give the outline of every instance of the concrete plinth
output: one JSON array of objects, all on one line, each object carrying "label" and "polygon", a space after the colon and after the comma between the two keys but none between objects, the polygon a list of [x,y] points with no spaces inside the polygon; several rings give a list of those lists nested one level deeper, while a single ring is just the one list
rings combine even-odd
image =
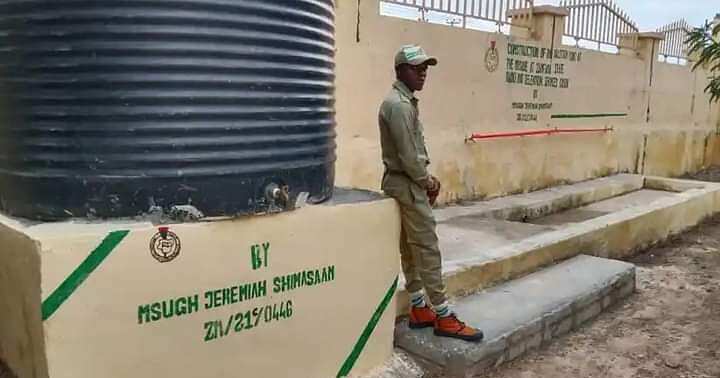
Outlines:
[{"label": "concrete plinth", "polygon": [[577,256],[571,260],[486,291],[457,300],[456,310],[462,319],[484,331],[487,339],[478,344],[434,336],[431,329],[411,330],[404,321],[397,327],[396,341],[400,347],[413,354],[444,368],[454,377],[471,377],[485,369],[513,359],[545,343],[578,327],[596,316],[602,311],[632,293],[635,287],[635,267],[631,264],[618,261],[586,256]]},{"label": "concrete plinth", "polygon": [[331,377],[359,374],[383,362],[391,354],[395,310],[393,295],[397,286],[399,221],[394,201],[361,195],[348,195],[330,204],[307,207],[294,212],[243,219],[169,225],[167,229],[146,222],[124,221],[98,223],[74,222],[47,224],[30,224],[7,218],[0,218],[0,357],[20,378],[172,377],[176,378],[263,377]]}]

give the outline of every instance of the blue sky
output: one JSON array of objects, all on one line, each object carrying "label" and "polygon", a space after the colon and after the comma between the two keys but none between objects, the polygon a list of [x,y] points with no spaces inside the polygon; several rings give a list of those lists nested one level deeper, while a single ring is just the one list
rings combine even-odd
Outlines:
[{"label": "blue sky", "polygon": [[[642,31],[650,31],[681,18],[685,18],[692,26],[698,26],[703,23],[705,19],[712,19],[714,15],[720,12],[720,0],[616,0],[615,2],[620,8],[624,9],[637,24]],[[537,0],[537,4],[559,4],[558,0]]]}]

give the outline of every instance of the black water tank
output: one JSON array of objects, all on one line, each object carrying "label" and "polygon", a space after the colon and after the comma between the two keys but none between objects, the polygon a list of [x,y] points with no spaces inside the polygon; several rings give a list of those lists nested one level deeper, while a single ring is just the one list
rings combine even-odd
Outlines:
[{"label": "black water tank", "polygon": [[267,211],[271,200],[266,197],[267,188],[288,186],[291,204],[300,193],[309,193],[310,201],[321,201],[332,196],[335,154],[334,106],[334,0],[0,0],[0,208],[8,214],[37,219],[55,219],[73,216],[119,217],[141,214],[153,206],[192,205],[207,215],[233,215]]}]

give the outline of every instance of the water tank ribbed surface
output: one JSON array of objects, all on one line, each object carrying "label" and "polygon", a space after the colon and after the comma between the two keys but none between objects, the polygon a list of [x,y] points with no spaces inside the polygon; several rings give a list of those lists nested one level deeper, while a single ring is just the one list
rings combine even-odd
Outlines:
[{"label": "water tank ribbed surface", "polygon": [[0,0],[0,209],[12,215],[41,219],[96,215],[102,217],[131,216],[146,212],[151,205],[164,207],[191,204],[207,215],[247,214],[268,210],[265,188],[271,183],[289,186],[291,200],[307,191],[312,202],[326,199],[332,194],[335,154],[334,107],[334,0]]}]

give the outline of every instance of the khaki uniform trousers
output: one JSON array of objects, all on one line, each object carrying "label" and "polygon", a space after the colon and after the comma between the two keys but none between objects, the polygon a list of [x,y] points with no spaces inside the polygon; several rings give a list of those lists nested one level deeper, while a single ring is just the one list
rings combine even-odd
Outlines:
[{"label": "khaki uniform trousers", "polygon": [[419,291],[424,288],[427,295],[433,305],[439,305],[447,301],[442,275],[442,260],[436,232],[436,222],[425,190],[411,180],[403,174],[386,173],[383,178],[382,188],[385,194],[395,199],[399,204],[401,215],[401,230],[400,247],[402,267],[406,280],[406,290],[410,293]]}]

